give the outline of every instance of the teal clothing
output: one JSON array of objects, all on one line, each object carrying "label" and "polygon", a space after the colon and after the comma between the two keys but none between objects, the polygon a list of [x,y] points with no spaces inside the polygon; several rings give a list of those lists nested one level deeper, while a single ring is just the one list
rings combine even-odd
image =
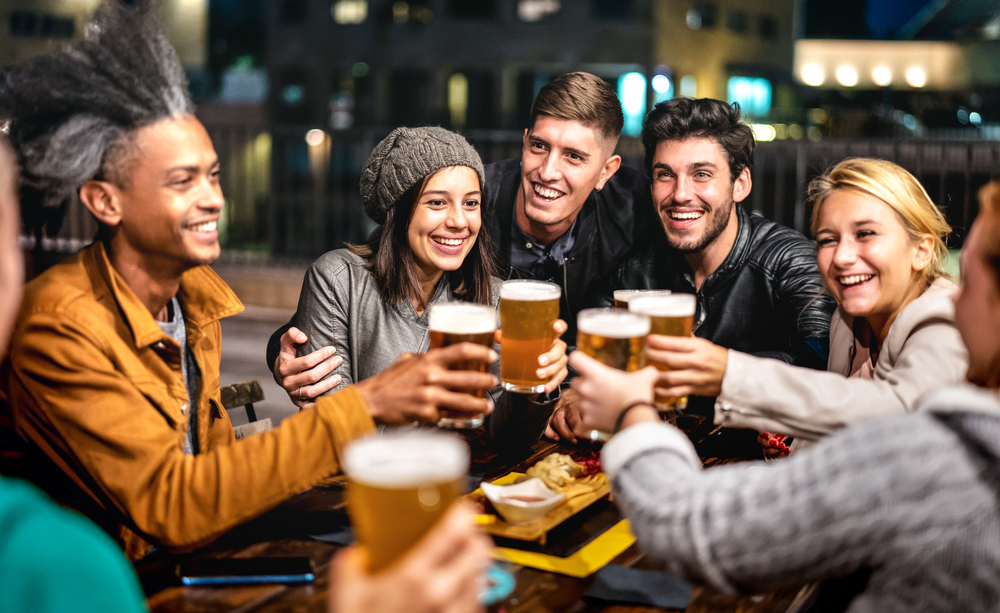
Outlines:
[{"label": "teal clothing", "polygon": [[0,477],[0,595],[0,613],[15,612],[50,613],[73,611],[80,613],[134,613],[146,611],[142,592],[133,569],[111,538],[83,516],[59,506],[27,482]]}]

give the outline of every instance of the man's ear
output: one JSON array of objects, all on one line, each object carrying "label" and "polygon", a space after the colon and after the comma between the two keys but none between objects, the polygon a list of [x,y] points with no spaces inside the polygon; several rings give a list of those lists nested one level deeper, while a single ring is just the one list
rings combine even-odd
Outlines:
[{"label": "man's ear", "polygon": [[120,193],[115,186],[110,183],[103,181],[92,180],[84,184],[80,189],[79,196],[81,201],[101,224],[111,227],[115,227],[120,223],[122,215]]},{"label": "man's ear", "polygon": [[608,180],[611,178],[620,167],[621,163],[621,157],[618,155],[612,155],[604,164],[602,170],[602,174],[595,187],[596,190],[600,191]]},{"label": "man's ear", "polygon": [[750,193],[752,186],[752,182],[750,170],[749,168],[745,167],[737,177],[733,184],[733,201],[740,204]]}]

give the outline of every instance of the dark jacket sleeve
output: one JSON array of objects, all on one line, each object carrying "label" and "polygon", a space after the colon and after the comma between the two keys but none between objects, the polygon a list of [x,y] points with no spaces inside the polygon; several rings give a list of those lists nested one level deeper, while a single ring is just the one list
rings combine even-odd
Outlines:
[{"label": "dark jacket sleeve", "polygon": [[777,303],[782,305],[783,316],[790,325],[789,352],[762,352],[754,355],[776,358],[791,364],[822,370],[826,369],[829,350],[829,332],[830,322],[836,303],[826,289],[817,265],[815,252],[809,240],[788,240],[775,264],[775,290]]},{"label": "dark jacket sleeve", "polygon": [[280,352],[280,342],[281,336],[293,326],[294,316],[293,319],[276,330],[269,338],[266,348],[266,357],[267,371],[273,374],[275,362]]}]

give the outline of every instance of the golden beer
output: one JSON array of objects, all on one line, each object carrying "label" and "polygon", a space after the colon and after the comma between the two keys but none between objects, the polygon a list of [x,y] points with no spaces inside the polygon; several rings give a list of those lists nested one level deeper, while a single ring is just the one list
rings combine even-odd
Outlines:
[{"label": "golden beer", "polygon": [[529,280],[510,280],[502,284],[499,307],[502,333],[501,348],[501,383],[506,390],[519,393],[534,393],[543,392],[546,381],[536,375],[539,357],[550,349],[555,338],[553,325],[559,317],[559,303],[562,288],[553,283]]},{"label": "golden beer", "polygon": [[633,371],[643,368],[646,364],[646,338],[650,329],[650,322],[648,317],[616,309],[585,309],[578,314],[578,326],[577,349],[609,366],[627,371]]},{"label": "golden beer", "polygon": [[344,451],[343,466],[348,479],[346,499],[353,529],[359,544],[368,553],[368,570],[373,573],[389,566],[420,540],[455,500],[463,494],[469,465],[468,449],[461,440],[440,432],[422,430],[403,433],[389,433],[357,440]]},{"label": "golden beer", "polygon": [[[619,309],[608,308],[604,309],[586,309],[579,312],[577,320],[577,349],[608,366],[627,371],[639,370],[646,365],[646,338],[649,333],[650,322],[648,317]],[[592,440],[609,440],[611,434],[592,429],[588,434]]]},{"label": "golden beer", "polygon": [[[448,302],[431,305],[428,320],[430,349],[436,349],[463,342],[469,342],[492,348],[496,322],[496,311],[493,307],[463,302]],[[443,427],[458,428],[476,428],[483,424],[484,414],[473,415],[454,412],[442,408],[438,425]],[[454,362],[450,367],[451,370],[462,370],[486,372],[489,366],[486,362],[475,360]],[[474,395],[481,398],[485,395],[484,390],[474,390]]]},{"label": "golden beer", "polygon": [[614,307],[628,310],[629,301],[635,298],[647,296],[655,296],[670,295],[672,291],[668,290],[640,289],[620,289],[614,291]]},{"label": "golden beer", "polygon": [[[692,294],[673,294],[669,296],[650,296],[637,298],[629,303],[629,311],[649,316],[651,323],[650,334],[687,337],[692,336],[693,322],[696,309],[696,297]],[[664,397],[657,395],[655,402],[661,410],[674,412],[687,409],[687,397]],[[650,361],[658,370],[665,371],[669,370],[666,364]]]}]

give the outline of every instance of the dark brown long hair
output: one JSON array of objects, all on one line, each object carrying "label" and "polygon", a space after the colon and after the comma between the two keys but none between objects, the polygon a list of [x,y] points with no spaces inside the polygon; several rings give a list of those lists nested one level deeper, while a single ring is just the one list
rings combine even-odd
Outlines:
[{"label": "dark brown long hair", "polygon": [[[420,290],[413,253],[409,245],[407,233],[416,204],[425,186],[436,171],[416,183],[401,196],[388,211],[384,224],[377,229],[370,240],[361,245],[347,244],[349,250],[365,260],[367,270],[373,275],[385,301],[395,304],[419,295]],[[480,205],[481,225],[475,243],[458,270],[445,272],[454,295],[468,302],[491,305],[493,301],[491,279],[495,274],[495,241],[490,230],[491,210],[485,191],[485,185],[480,185],[481,194]]]}]

